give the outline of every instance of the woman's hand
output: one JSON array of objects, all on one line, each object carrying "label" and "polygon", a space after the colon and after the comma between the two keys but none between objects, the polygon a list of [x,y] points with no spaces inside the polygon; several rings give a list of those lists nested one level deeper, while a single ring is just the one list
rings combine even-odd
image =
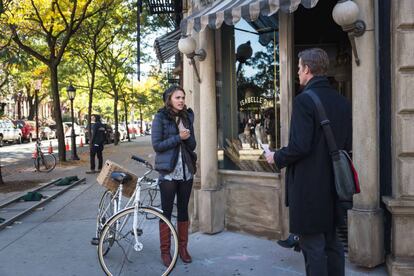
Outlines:
[{"label": "woman's hand", "polygon": [[187,140],[190,136],[190,130],[186,129],[185,130],[181,130],[179,134],[182,141],[183,140]]}]

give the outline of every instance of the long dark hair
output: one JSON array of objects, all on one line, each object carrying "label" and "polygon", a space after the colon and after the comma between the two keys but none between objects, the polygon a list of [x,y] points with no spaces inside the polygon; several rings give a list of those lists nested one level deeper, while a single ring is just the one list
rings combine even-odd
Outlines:
[{"label": "long dark hair", "polygon": [[173,109],[171,101],[172,96],[175,91],[181,91],[185,94],[186,94],[183,88],[177,85],[172,85],[164,91],[163,96],[165,107],[170,117],[175,120],[178,125],[181,120],[184,126],[184,127],[188,128],[190,125],[189,116],[187,111],[187,107],[185,104],[183,110],[176,112]]}]

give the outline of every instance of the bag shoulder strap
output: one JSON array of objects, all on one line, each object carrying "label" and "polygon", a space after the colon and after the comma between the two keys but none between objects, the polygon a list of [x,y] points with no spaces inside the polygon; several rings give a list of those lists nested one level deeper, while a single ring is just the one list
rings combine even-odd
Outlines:
[{"label": "bag shoulder strap", "polygon": [[327,118],[325,110],[319,98],[315,92],[309,89],[304,92],[306,94],[312,99],[316,106],[318,113],[321,127],[322,127],[327,143],[329,151],[331,155],[338,152],[338,150],[332,130],[329,119]]}]

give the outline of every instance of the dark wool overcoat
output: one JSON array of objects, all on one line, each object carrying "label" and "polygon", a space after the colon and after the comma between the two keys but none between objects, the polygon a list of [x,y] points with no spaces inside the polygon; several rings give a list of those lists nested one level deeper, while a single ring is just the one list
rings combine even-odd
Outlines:
[{"label": "dark wool overcoat", "polygon": [[[188,128],[190,131],[190,137],[187,139],[182,141],[179,135],[179,130],[174,118],[168,112],[166,108],[162,108],[156,114],[152,124],[151,135],[153,149],[156,153],[155,162],[155,168],[162,176],[173,171],[177,163],[179,151],[181,148],[181,143],[184,143],[188,150],[194,151],[196,147],[196,143],[193,126],[194,118],[194,114],[191,109],[187,109],[190,125]],[[184,162],[188,163],[185,159]]]},{"label": "dark wool overcoat", "polygon": [[[287,167],[286,174],[286,204],[289,208],[290,232],[297,234],[314,234],[334,231],[337,200],[334,184],[334,177],[331,159],[316,107],[310,96],[302,92],[294,100],[292,112],[288,146],[276,151],[274,157],[276,165],[280,168]],[[304,91],[310,89],[318,95],[326,111],[326,115],[329,119],[338,148],[350,151],[352,147],[352,112],[351,105],[348,100],[331,87],[326,77],[313,77],[305,87]]]}]

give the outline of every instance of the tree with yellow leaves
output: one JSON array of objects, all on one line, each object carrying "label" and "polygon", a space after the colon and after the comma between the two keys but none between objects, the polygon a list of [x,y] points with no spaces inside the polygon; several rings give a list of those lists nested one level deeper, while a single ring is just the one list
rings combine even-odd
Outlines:
[{"label": "tree with yellow leaves", "polygon": [[[66,154],[64,142],[64,135],[62,121],[62,115],[60,107],[60,100],[58,76],[58,67],[63,57],[67,47],[72,37],[80,27],[84,20],[93,16],[113,3],[113,0],[9,0],[4,2],[4,12],[0,14],[1,36],[7,37],[21,49],[46,65],[49,69],[52,95],[54,103],[54,116],[57,126],[57,130],[59,158],[62,161],[66,161]],[[66,81],[65,86],[69,83]]]}]

